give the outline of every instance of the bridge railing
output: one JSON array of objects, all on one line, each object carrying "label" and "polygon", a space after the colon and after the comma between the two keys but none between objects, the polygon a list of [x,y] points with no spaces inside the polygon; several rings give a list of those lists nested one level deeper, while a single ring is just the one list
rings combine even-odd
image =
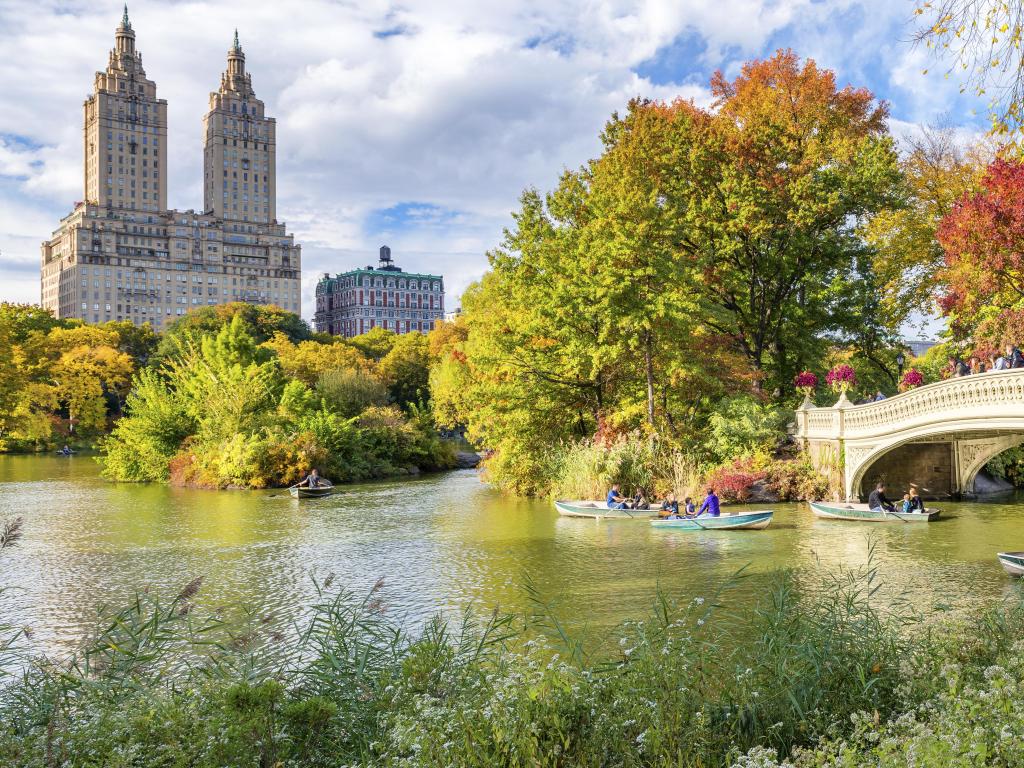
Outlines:
[{"label": "bridge railing", "polygon": [[995,411],[1024,410],[1024,369],[1014,369],[955,378],[917,388],[881,401],[855,406],[844,396],[832,407],[816,407],[806,401],[796,412],[797,437],[830,440],[868,437],[887,433],[925,422],[965,417],[983,417]]}]

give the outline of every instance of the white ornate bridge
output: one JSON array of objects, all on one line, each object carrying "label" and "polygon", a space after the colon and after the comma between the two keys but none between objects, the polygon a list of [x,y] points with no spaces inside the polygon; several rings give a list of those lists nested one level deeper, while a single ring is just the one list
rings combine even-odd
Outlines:
[{"label": "white ornate bridge", "polygon": [[816,407],[807,400],[796,412],[796,436],[819,468],[841,473],[846,501],[865,495],[869,484],[885,479],[891,490],[900,490],[912,481],[931,490],[931,495],[973,493],[975,478],[982,467],[997,454],[1024,441],[1024,368],[962,377],[924,386],[879,402],[855,406],[843,396],[833,407]]}]

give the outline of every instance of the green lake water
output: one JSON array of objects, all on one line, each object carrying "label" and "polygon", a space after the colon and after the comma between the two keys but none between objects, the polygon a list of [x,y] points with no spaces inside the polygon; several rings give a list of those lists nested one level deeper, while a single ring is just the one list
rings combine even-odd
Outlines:
[{"label": "green lake water", "polygon": [[0,456],[0,519],[24,516],[24,539],[0,558],[0,623],[31,627],[36,649],[51,652],[70,647],[93,625],[99,607],[123,602],[144,587],[171,595],[197,575],[205,577],[200,599],[208,605],[251,605],[280,614],[299,614],[314,596],[312,577],[335,573],[337,582],[362,595],[381,577],[387,613],[413,627],[439,612],[530,609],[523,585],[529,578],[571,625],[603,629],[650,611],[658,589],[682,601],[710,594],[742,568],[747,575],[723,595],[732,611],[742,611],[763,594],[766,574],[780,568],[797,567],[811,579],[864,564],[873,545],[883,587],[877,600],[907,599],[921,612],[961,611],[1021,594],[1021,585],[1005,576],[994,556],[998,550],[1024,549],[1024,496],[982,503],[942,503],[943,519],[933,524],[867,524],[815,520],[806,504],[775,505],[776,519],[768,530],[741,532],[677,532],[653,529],[644,522],[560,518],[549,503],[505,497],[482,484],[474,471],[452,472],[418,479],[350,486],[328,499],[296,501],[279,492],[217,492],[103,482],[92,458]]}]

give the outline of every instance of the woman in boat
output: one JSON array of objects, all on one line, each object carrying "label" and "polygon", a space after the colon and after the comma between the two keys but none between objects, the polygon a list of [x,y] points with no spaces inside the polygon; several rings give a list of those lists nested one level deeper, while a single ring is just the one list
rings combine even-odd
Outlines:
[{"label": "woman in boat", "polygon": [[690,517],[695,516],[696,512],[696,508],[693,502],[691,497],[685,497],[684,502],[684,512],[685,516]]},{"label": "woman in boat", "polygon": [[668,496],[662,503],[659,517],[673,519],[677,519],[679,516],[679,504],[676,495],[673,493]]},{"label": "woman in boat", "polygon": [[912,512],[911,498],[909,493],[905,493],[901,503],[900,511],[905,514]]},{"label": "woman in boat", "polygon": [[925,508],[923,502],[918,492],[917,487],[912,485],[909,490],[908,494],[910,503],[910,507],[909,512],[916,513],[925,513]]}]

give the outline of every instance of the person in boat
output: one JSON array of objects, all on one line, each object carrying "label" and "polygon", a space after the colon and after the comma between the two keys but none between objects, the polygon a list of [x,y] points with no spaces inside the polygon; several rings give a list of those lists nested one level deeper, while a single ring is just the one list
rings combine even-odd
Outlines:
[{"label": "person in boat", "polygon": [[874,402],[878,402],[886,399],[886,395],[879,389],[874,397]]},{"label": "person in boat", "polygon": [[66,444],[57,452],[62,455],[69,456],[73,454],[73,450]]},{"label": "person in boat", "polygon": [[673,493],[668,496],[662,503],[659,513],[659,517],[674,519],[679,518],[679,504],[676,495]]},{"label": "person in boat", "polygon": [[909,512],[916,513],[924,513],[925,509],[923,501],[918,492],[917,487],[912,485],[909,490],[908,494],[910,503],[910,507]]},{"label": "person in boat", "polygon": [[891,512],[895,512],[895,506],[885,495],[885,483],[879,482],[874,490],[870,493],[868,503],[869,509],[873,511],[880,510]]},{"label": "person in boat", "polygon": [[695,516],[696,510],[695,504],[693,502],[691,497],[685,497],[684,502],[684,512],[685,516],[690,517]]},{"label": "person in boat", "polygon": [[709,487],[705,498],[697,514],[698,517],[706,512],[708,516],[720,517],[720,504],[719,499],[713,488]]},{"label": "person in boat", "polygon": [[1006,349],[1007,351],[1006,355],[1008,360],[1008,368],[1024,368],[1024,355],[1019,348],[1013,345],[1007,345]]},{"label": "person in boat", "polygon": [[620,487],[617,483],[613,484],[607,495],[606,499],[607,507],[610,509],[626,509],[627,507],[628,499],[619,494]]},{"label": "person in boat", "polygon": [[300,487],[305,486],[311,488],[315,488],[322,487],[324,484],[323,479],[320,477],[317,469],[313,468],[307,477],[298,484]]},{"label": "person in boat", "polygon": [[909,513],[913,511],[911,505],[911,498],[909,493],[905,493],[902,500],[901,504],[900,511],[905,514]]},{"label": "person in boat", "polygon": [[645,492],[642,488],[637,490],[631,500],[631,509],[645,509],[649,507],[649,502],[646,496]]}]

